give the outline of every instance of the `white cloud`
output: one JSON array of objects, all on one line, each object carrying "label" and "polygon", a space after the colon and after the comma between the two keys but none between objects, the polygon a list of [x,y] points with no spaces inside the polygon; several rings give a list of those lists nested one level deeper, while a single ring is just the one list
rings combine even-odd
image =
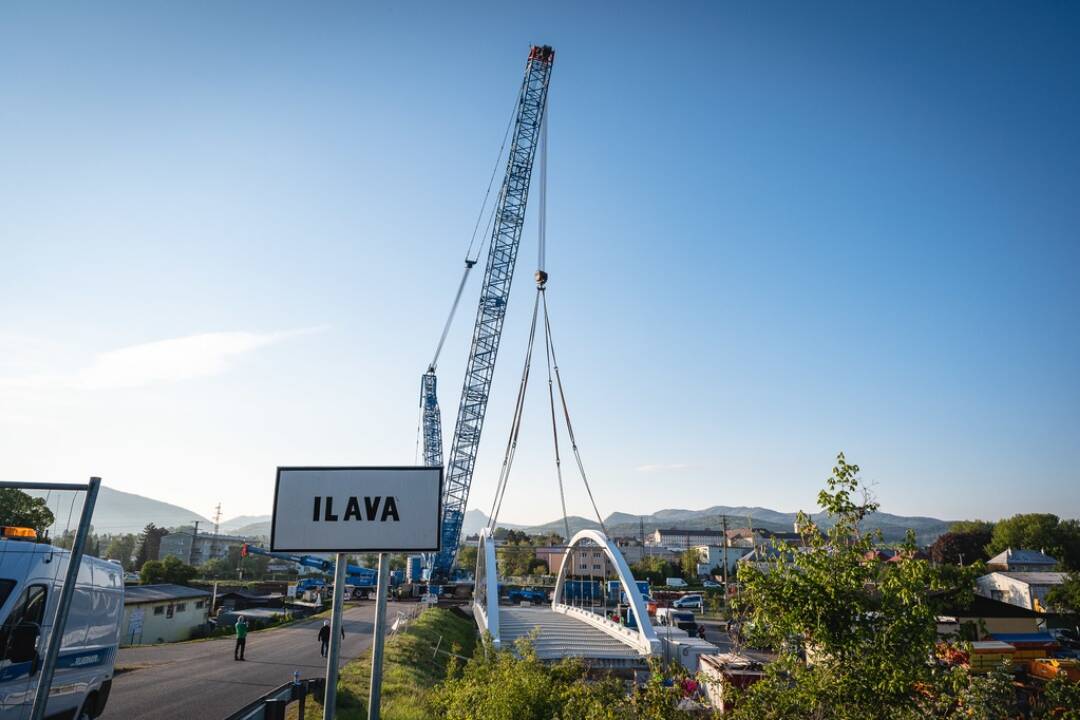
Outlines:
[{"label": "white cloud", "polygon": [[667,464],[647,464],[638,466],[635,468],[637,472],[648,473],[683,470],[695,467],[691,464],[681,463],[671,463]]},{"label": "white cloud", "polygon": [[324,327],[268,333],[261,333],[241,331],[205,333],[138,344],[101,353],[95,356],[92,363],[69,374],[53,375],[30,375],[19,377],[0,378],[0,388],[35,388],[58,387],[95,390],[140,387],[160,383],[167,383],[214,375],[226,371],[235,358],[273,344],[298,336],[323,331]]}]

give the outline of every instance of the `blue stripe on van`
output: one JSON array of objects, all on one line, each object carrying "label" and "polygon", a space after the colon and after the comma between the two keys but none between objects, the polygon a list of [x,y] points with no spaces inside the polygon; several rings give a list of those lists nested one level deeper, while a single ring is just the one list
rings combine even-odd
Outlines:
[{"label": "blue stripe on van", "polygon": [[[88,650],[80,650],[61,654],[58,659],[56,669],[60,670],[67,669],[79,669],[97,666],[110,663],[116,651],[113,647]],[[32,665],[31,661],[11,665],[0,671],[0,682],[12,680],[29,674]]]}]

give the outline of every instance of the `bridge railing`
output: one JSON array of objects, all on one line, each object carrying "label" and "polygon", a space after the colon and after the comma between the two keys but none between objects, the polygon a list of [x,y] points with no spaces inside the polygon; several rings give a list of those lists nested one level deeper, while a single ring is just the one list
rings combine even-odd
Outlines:
[{"label": "bridge railing", "polygon": [[[634,647],[643,654],[657,654],[660,649],[660,642],[649,620],[644,599],[620,550],[603,532],[587,529],[578,532],[569,542],[564,554],[553,595],[552,610],[571,616],[588,623],[625,643]],[[567,574],[573,563],[573,552],[576,547],[587,544],[595,545],[604,552],[615,571],[636,622],[637,628],[629,628],[589,609],[564,603]]]}]

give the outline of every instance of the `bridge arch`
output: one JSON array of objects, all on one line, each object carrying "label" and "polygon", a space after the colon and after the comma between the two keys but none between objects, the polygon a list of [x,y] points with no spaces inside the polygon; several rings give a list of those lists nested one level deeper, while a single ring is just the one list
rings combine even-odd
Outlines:
[{"label": "bridge arch", "polygon": [[[552,609],[556,612],[574,616],[634,646],[643,654],[657,654],[660,649],[660,641],[649,619],[644,599],[620,550],[604,533],[597,530],[585,529],[575,534],[568,544],[564,554],[553,595]],[[600,547],[615,568],[619,581],[632,609],[638,627],[634,629],[623,626],[595,613],[561,602],[568,570],[572,562],[572,551],[584,541],[590,541]]]},{"label": "bridge arch", "polygon": [[479,535],[474,587],[473,613],[479,627],[489,633],[496,648],[500,647],[499,604],[499,595],[498,572],[494,538],[488,528],[483,528]]}]

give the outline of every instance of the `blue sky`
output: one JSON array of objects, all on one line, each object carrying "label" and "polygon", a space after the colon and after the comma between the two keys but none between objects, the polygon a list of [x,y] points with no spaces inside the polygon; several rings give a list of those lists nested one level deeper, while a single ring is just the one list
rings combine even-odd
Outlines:
[{"label": "blue sky", "polygon": [[[837,450],[862,465],[886,511],[944,517],[992,517],[1037,510],[1080,516],[1080,201],[1080,14],[1070,3],[758,3],[338,4],[6,3],[0,10],[0,259],[0,474],[11,479],[70,481],[99,473],[107,484],[208,512],[220,500],[225,516],[267,512],[278,464],[403,464],[414,459],[418,381],[433,351],[531,42],[552,44],[558,52],[551,87],[548,219],[549,303],[575,425],[602,513],[743,504],[810,509]],[[529,219],[470,506],[489,508],[522,359],[535,265],[535,221]],[[559,513],[542,387],[530,395],[522,443],[502,517],[510,522],[547,521]],[[444,416],[454,417],[478,287],[473,282],[439,368]],[[589,514],[581,486],[570,474],[569,511]]]}]

